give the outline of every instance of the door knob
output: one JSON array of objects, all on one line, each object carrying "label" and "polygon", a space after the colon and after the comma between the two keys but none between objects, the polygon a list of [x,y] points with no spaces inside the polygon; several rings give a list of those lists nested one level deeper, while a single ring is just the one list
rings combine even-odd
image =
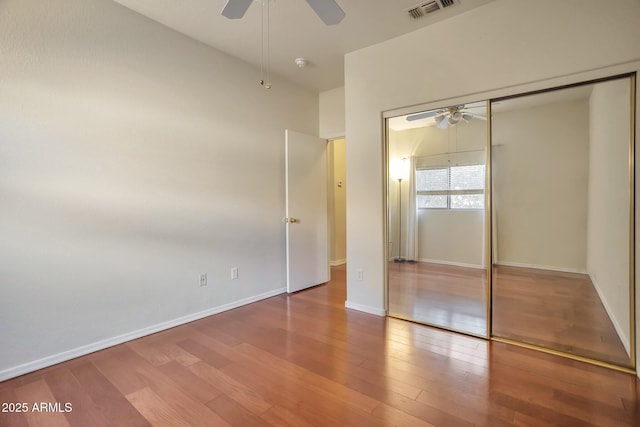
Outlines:
[{"label": "door knob", "polygon": [[292,217],[290,218],[289,219],[289,223],[294,223],[298,222],[298,219]]}]

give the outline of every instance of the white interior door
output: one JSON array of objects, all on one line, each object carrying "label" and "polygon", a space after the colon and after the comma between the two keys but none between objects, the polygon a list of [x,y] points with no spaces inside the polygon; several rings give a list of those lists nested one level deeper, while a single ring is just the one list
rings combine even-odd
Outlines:
[{"label": "white interior door", "polygon": [[316,137],[285,130],[286,197],[286,245],[287,267],[287,291],[291,293],[329,281],[330,275],[328,245],[327,198],[327,142]]}]

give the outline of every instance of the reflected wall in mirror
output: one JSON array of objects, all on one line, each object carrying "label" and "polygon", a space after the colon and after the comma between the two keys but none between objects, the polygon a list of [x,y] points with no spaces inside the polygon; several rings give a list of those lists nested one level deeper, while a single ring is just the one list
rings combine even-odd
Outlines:
[{"label": "reflected wall in mirror", "polygon": [[486,101],[421,112],[389,119],[387,148],[388,174],[388,311],[390,315],[483,337],[487,336],[487,289],[485,252],[485,171],[487,138]]},{"label": "reflected wall in mirror", "polygon": [[631,79],[627,77],[529,95],[492,101],[492,230],[493,236],[492,335],[627,367],[633,367],[633,329],[630,308],[631,281],[633,272],[630,268],[632,219],[630,215],[633,199],[630,159],[631,123]]}]

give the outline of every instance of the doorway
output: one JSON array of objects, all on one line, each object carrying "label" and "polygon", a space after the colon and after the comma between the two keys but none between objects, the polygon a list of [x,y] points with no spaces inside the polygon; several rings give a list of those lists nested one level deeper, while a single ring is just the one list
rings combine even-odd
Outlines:
[{"label": "doorway", "polygon": [[339,139],[330,140],[328,144],[328,206],[329,210],[328,217],[329,218],[330,264],[333,267],[342,266],[346,264],[346,141],[343,137]]}]

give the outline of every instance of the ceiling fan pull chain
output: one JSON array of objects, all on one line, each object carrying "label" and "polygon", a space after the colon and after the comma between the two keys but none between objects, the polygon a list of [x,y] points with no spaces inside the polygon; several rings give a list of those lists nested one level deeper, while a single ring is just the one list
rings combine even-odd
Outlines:
[{"label": "ceiling fan pull chain", "polygon": [[270,0],[265,0],[266,2],[267,19],[266,22],[266,77],[267,81],[265,86],[268,90],[271,88],[270,67]]},{"label": "ceiling fan pull chain", "polygon": [[260,43],[261,56],[260,65],[260,84],[264,86],[264,5],[261,1],[261,25],[260,30],[261,28]]},{"label": "ceiling fan pull chain", "polygon": [[267,89],[271,89],[270,72],[270,59],[269,20],[269,4],[270,0],[261,0],[261,73],[260,71],[261,77],[260,84]]},{"label": "ceiling fan pull chain", "polygon": [[[270,72],[270,2],[275,0],[259,0],[261,5],[261,49],[260,72],[260,85],[269,90],[272,86]],[[346,14],[336,2],[336,0],[305,0],[308,4],[323,22],[327,25],[335,25],[341,22],[345,18]],[[243,17],[254,0],[228,0],[221,13],[222,15],[229,19],[239,19]],[[307,62],[302,62],[302,66],[297,60],[296,62],[301,68],[305,66]]]}]

